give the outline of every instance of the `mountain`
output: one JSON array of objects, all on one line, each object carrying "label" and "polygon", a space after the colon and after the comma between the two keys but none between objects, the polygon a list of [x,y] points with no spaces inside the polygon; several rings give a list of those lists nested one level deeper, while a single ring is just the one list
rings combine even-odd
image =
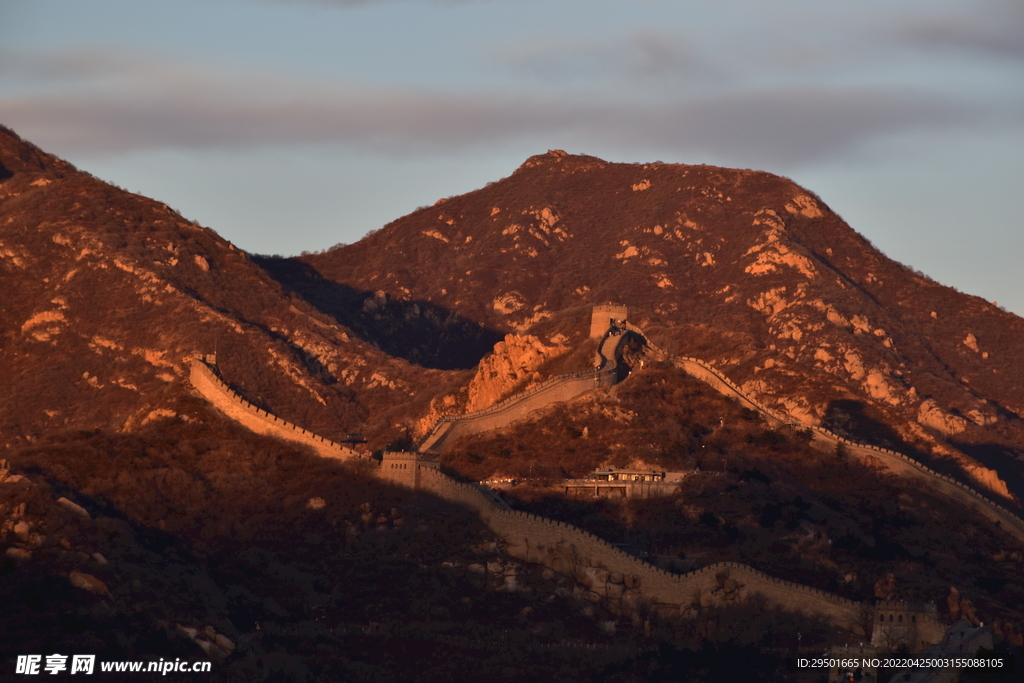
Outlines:
[{"label": "mountain", "polygon": [[[906,452],[1008,500],[1024,494],[1024,320],[986,301],[956,291],[886,257],[833,213],[821,199],[786,179],[763,172],[671,164],[620,164],[555,151],[529,158],[513,175],[466,195],[444,199],[397,220],[355,244],[298,259],[331,285],[380,293],[396,302],[425,302],[500,334],[534,335],[550,345],[576,345],[586,335],[580,312],[610,300],[629,306],[631,320],[671,353],[707,360],[765,404],[809,424],[820,424],[852,437]],[[309,280],[283,278],[296,288],[317,289]],[[409,317],[409,308],[396,307],[396,315]]]},{"label": "mountain", "polygon": [[[253,434],[218,412],[187,384],[194,355],[216,353],[217,371],[238,395],[285,420],[337,441],[361,434],[365,453],[412,447],[442,415],[481,410],[556,375],[590,369],[598,342],[588,336],[592,306],[613,301],[627,306],[635,331],[623,350],[624,382],[543,409],[506,428],[456,439],[439,458],[450,477],[519,479],[505,497],[516,509],[577,526],[676,572],[727,560],[857,602],[882,598],[940,602],[946,621],[965,615],[994,624],[1005,647],[1024,645],[1024,553],[1002,529],[974,511],[842,454],[814,451],[802,429],[775,426],[651,353],[701,358],[774,411],[903,452],[976,487],[1019,514],[1024,447],[1023,320],[885,258],[811,193],[776,175],[703,166],[616,164],[557,151],[531,158],[508,178],[406,215],[355,244],[292,259],[248,254],[163,204],[102,182],[0,127],[0,463],[0,600],[0,665],[6,673],[19,653],[94,652],[109,659],[215,659],[214,680],[614,680],[713,680],[724,665],[792,681],[781,654],[799,644],[825,648],[851,636],[820,620],[758,604],[707,604],[684,617],[649,604],[638,620],[592,598],[576,579],[510,557],[501,539],[462,507],[378,480],[369,465],[325,460],[294,444]],[[603,466],[637,466],[690,473],[678,495],[652,500],[575,499],[564,496],[559,482]]]},{"label": "mountain", "polygon": [[219,352],[226,375],[253,401],[329,437],[342,438],[388,408],[415,400],[416,393],[449,381],[402,360],[388,357],[283,288],[246,254],[213,232],[181,217],[166,205],[113,187],[22,141],[10,131],[0,130],[0,215],[0,285],[4,289],[0,365],[7,384],[0,400],[3,439],[7,448],[28,443],[55,431],[101,428],[122,431],[177,416],[186,390],[187,359],[196,353]]},{"label": "mountain", "polygon": [[[223,658],[237,646],[238,653],[224,676],[245,680],[327,666],[347,677],[339,653],[358,649],[345,626],[441,609],[476,589],[449,577],[439,564],[461,555],[476,559],[478,544],[492,540],[483,525],[463,511],[381,483],[368,474],[248,432],[225,418],[192,391],[187,382],[190,356],[219,351],[225,377],[251,401],[338,440],[376,420],[391,429],[388,412],[428,398],[466,372],[426,370],[384,354],[279,285],[248,254],[161,203],[109,185],[22,140],[9,129],[0,129],[0,372],[0,520],[1,680],[15,672],[15,654],[96,653],[102,660]],[[336,631],[328,652],[282,631],[255,636],[260,623],[326,621]],[[447,587],[417,596],[415,585],[442,581]],[[288,650],[257,671],[254,657]],[[521,603],[497,611],[512,620]]]}]

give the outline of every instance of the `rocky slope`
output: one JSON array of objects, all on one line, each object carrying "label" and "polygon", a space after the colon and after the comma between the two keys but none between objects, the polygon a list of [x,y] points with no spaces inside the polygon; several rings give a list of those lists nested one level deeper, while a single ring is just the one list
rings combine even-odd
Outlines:
[{"label": "rocky slope", "polygon": [[[600,607],[576,601],[569,581],[510,564],[479,524],[461,511],[233,426],[187,389],[188,356],[216,351],[222,376],[247,399],[334,440],[361,431],[372,449],[407,445],[443,412],[477,410],[553,375],[591,367],[596,342],[586,339],[592,304],[621,301],[651,340],[670,352],[708,359],[766,403],[838,431],[911,451],[1000,492],[1022,492],[1018,458],[1023,451],[1022,320],[942,286],[876,252],[809,192],[770,174],[703,167],[616,164],[554,152],[530,159],[508,179],[408,215],[354,245],[299,259],[253,257],[160,203],[107,185],[0,128],[0,434],[2,519],[4,602],[21,631],[1,634],[12,653],[31,635],[36,650],[193,658],[219,635],[237,647],[220,675],[223,681],[278,677],[392,681],[403,674],[400,659],[415,650],[424,681],[528,671],[535,680],[565,680],[629,658],[571,654],[510,659],[502,632],[545,647],[567,639],[616,643],[616,627],[645,643],[664,644],[651,666],[716,643],[750,643],[750,661],[768,656],[755,647],[792,647],[795,632],[823,647],[834,638],[815,624],[747,606],[683,622],[614,623]],[[772,573],[869,600],[875,580],[895,571],[902,597],[931,599],[954,583],[990,618],[1022,623],[1021,554],[991,525],[851,463],[807,450],[799,433],[773,433],[749,414],[667,367],[648,367],[612,393],[586,397],[508,431],[473,437],[445,456],[447,468],[475,478],[500,474],[539,479],[581,475],[602,464],[726,470],[671,500],[616,506],[561,499],[538,481],[517,504],[699,565],[702,555],[747,560]],[[411,623],[416,633],[365,632],[360,625]],[[457,645],[443,638],[480,635],[485,642]]]},{"label": "rocky slope", "polygon": [[431,398],[423,390],[445,384],[444,372],[425,370],[384,354],[345,327],[287,291],[247,255],[211,231],[185,219],[165,205],[103,183],[0,129],[0,290],[4,291],[0,329],[3,350],[0,363],[6,386],[0,394],[0,428],[6,448],[29,443],[50,432],[100,428],[126,432],[154,421],[189,418],[178,414],[175,404],[186,393],[187,358],[196,352],[217,352],[225,374],[249,399],[299,423],[337,439],[364,429],[370,416],[382,416],[381,406],[393,407]]},{"label": "rocky slope", "polygon": [[[367,472],[314,457],[300,448],[251,434],[218,414],[187,388],[188,356],[217,350],[223,375],[250,399],[297,423],[339,439],[361,430],[378,445],[407,434],[406,415],[420,416],[434,394],[466,384],[472,372],[424,368],[386,353],[360,337],[375,323],[373,306],[361,307],[347,327],[284,288],[247,254],[164,205],[99,181],[0,128],[0,405],[0,677],[13,676],[16,653],[96,653],[100,660],[216,660],[213,680],[396,680],[404,675],[404,655],[416,648],[421,680],[467,679],[471,671],[529,670],[537,680],[566,680],[560,670],[593,667],[571,648],[540,663],[502,656],[490,665],[474,655],[478,638],[491,650],[505,632],[529,640],[538,627],[548,640],[602,638],[598,617],[569,617],[567,589],[534,573],[530,589],[544,589],[535,600],[510,592],[493,601],[481,599],[489,580],[500,586],[503,576],[476,576],[465,567],[494,565],[514,572],[481,523],[457,507],[381,483]],[[474,639],[474,647],[448,645],[451,638]],[[453,318],[447,325],[464,339],[463,323]]]},{"label": "rocky slope", "polygon": [[1021,460],[1024,449],[1024,321],[987,302],[943,286],[881,254],[814,195],[783,178],[766,173],[700,166],[617,164],[556,151],[530,158],[510,176],[473,193],[440,201],[392,223],[358,243],[301,259],[323,279],[352,289],[380,292],[394,302],[426,302],[500,333],[532,334],[549,343],[555,334],[568,335],[568,344],[579,343],[586,326],[566,324],[584,307],[612,300],[629,305],[631,318],[665,349],[711,361],[763,402],[807,422],[906,451],[1006,498],[1024,493]]}]

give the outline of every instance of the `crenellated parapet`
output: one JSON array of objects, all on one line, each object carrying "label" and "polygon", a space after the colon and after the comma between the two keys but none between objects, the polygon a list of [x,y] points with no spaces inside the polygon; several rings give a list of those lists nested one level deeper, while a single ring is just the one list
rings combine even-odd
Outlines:
[{"label": "crenellated parapet", "polygon": [[617,611],[628,612],[642,600],[681,615],[706,606],[731,601],[740,602],[756,594],[764,596],[771,605],[798,612],[823,615],[834,624],[853,631],[863,630],[870,607],[815,588],[776,578],[737,562],[716,563],[684,574],[672,573],[626,552],[591,533],[564,522],[549,519],[526,512],[498,508],[474,485],[453,480],[438,470],[424,470],[420,476],[420,488],[471,508],[506,544],[506,553],[521,560],[542,565],[577,580]]},{"label": "crenellated parapet", "polygon": [[189,380],[193,387],[213,405],[230,418],[259,434],[280,438],[312,448],[322,457],[345,460],[367,457],[354,450],[306,430],[252,404],[240,396],[218,377],[211,366],[206,361],[197,357],[192,359]]},{"label": "crenellated parapet", "polygon": [[[667,361],[726,396],[736,399],[743,406],[757,411],[775,426],[787,425],[810,431],[812,437],[811,446],[826,452],[833,452],[840,444],[850,456],[879,465],[892,473],[922,482],[932,490],[953,499],[985,516],[1020,542],[1024,543],[1024,520],[1005,507],[960,481],[935,471],[911,457],[893,450],[852,441],[819,426],[806,424],[787,415],[771,410],[746,393],[720,371],[707,363],[696,358],[671,356],[648,342],[652,355]],[[628,324],[627,329],[643,336],[642,330]]]}]

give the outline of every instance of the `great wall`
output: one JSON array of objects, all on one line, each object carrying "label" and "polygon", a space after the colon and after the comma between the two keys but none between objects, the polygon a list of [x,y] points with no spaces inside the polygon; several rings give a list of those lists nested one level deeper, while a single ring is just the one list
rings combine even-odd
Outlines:
[{"label": "great wall", "polygon": [[[490,529],[505,542],[505,553],[523,561],[539,564],[569,577],[588,590],[586,595],[621,613],[635,613],[641,602],[656,610],[684,614],[701,606],[738,602],[758,593],[772,606],[819,616],[856,634],[863,634],[878,610],[906,615],[907,621],[919,624],[909,644],[914,650],[936,641],[944,628],[934,615],[934,607],[890,602],[880,606],[852,601],[822,590],[772,577],[739,562],[716,563],[684,574],[670,573],[572,525],[514,510],[475,484],[460,482],[444,474],[427,450],[437,451],[455,436],[501,428],[553,403],[569,400],[592,389],[614,385],[618,374],[617,353],[625,330],[644,336],[641,330],[625,323],[625,307],[596,307],[590,335],[605,324],[600,354],[604,361],[595,370],[556,377],[481,411],[462,416],[443,416],[414,452],[383,454],[378,473],[382,478],[431,493],[474,510]],[[649,345],[649,353],[676,366],[723,394],[762,414],[774,425],[792,425],[812,431],[814,446],[830,451],[841,443],[851,455],[878,462],[891,471],[927,482],[932,488],[989,517],[1018,540],[1024,541],[1024,520],[960,482],[935,472],[900,453],[849,441],[829,431],[779,415],[761,405],[713,367],[695,358],[674,358]],[[192,359],[190,381],[197,391],[227,416],[257,433],[280,438],[313,448],[319,456],[342,460],[367,459],[366,455],[291,424],[246,401],[217,376],[205,356]],[[622,315],[619,330],[609,333],[607,311]]]},{"label": "great wall", "polygon": [[[667,361],[726,396],[736,399],[743,406],[755,410],[776,426],[786,425],[809,431],[812,436],[811,446],[826,452],[833,452],[841,445],[849,455],[866,462],[876,464],[897,475],[917,480],[929,486],[933,491],[949,496],[959,503],[984,515],[1020,542],[1024,543],[1024,520],[1001,505],[978,492],[962,482],[937,472],[904,454],[888,449],[852,441],[819,426],[808,424],[774,412],[747,395],[734,383],[710,365],[696,358],[671,356],[648,343],[648,347],[655,357]],[[628,324],[629,330],[642,336],[642,331]]]},{"label": "great wall", "polygon": [[684,574],[672,573],[625,552],[600,538],[575,526],[520,511],[498,508],[474,485],[456,481],[437,470],[423,470],[420,487],[450,501],[460,503],[475,511],[494,533],[506,541],[505,552],[515,558],[547,567],[576,581],[620,613],[631,613],[642,600],[655,607],[683,614],[696,606],[743,600],[749,595],[761,593],[771,604],[811,614],[819,614],[841,627],[864,633],[865,605],[814,588],[775,578],[740,563],[728,562],[712,564]]},{"label": "great wall", "polygon": [[319,455],[326,458],[346,460],[365,456],[354,450],[306,430],[282,419],[250,403],[236,393],[220,378],[214,372],[208,360],[216,361],[212,357],[192,358],[189,380],[193,387],[205,398],[227,416],[258,434],[280,438],[310,447]]}]

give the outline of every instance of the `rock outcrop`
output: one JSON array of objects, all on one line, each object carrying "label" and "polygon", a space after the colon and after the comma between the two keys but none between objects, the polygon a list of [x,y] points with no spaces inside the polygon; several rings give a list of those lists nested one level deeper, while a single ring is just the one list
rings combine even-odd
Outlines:
[{"label": "rock outcrop", "polygon": [[547,361],[565,352],[568,348],[558,345],[545,345],[537,336],[529,335],[510,334],[495,345],[493,352],[483,358],[478,366],[476,374],[467,387],[466,411],[471,412],[487,408],[513,393],[524,390],[543,379],[536,371]]}]

